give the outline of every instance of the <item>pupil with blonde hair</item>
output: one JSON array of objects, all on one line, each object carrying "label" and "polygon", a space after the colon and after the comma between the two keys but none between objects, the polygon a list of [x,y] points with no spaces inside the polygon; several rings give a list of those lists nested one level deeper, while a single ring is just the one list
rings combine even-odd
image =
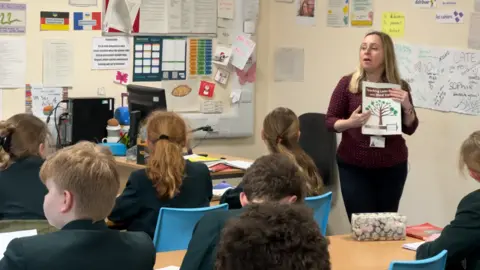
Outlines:
[{"label": "pupil with blonde hair", "polygon": [[39,174],[42,165],[48,148],[48,142],[50,135],[47,125],[34,115],[28,114],[17,114],[4,121],[0,121],[0,220],[45,220],[45,215],[42,206],[44,197],[47,193],[47,189],[40,179]]},{"label": "pupil with blonde hair", "polygon": [[208,167],[202,163],[196,163],[184,160],[183,151],[187,145],[188,134],[186,122],[177,114],[172,112],[155,111],[147,119],[146,127],[149,156],[146,169],[137,170],[131,174],[124,190],[121,195],[117,198],[115,206],[108,219],[119,229],[126,229],[130,231],[144,231],[153,239],[160,208],[164,207],[183,208],[209,207],[212,196],[212,179]]},{"label": "pupil with blonde hair", "polygon": [[[314,162],[311,158],[299,145],[300,129],[299,119],[293,111],[284,107],[279,107],[270,112],[264,119],[262,133],[262,139],[266,145],[270,153],[279,153],[288,157],[292,162],[298,166],[299,172],[305,175],[305,181],[307,196],[316,196],[324,193],[324,186],[323,181]],[[243,190],[243,183],[241,183],[235,188],[225,192],[221,199],[221,203],[228,203],[230,209],[236,209],[241,208],[240,199],[240,194]]]},{"label": "pupil with blonde hair", "polygon": [[[430,236],[425,243],[418,247],[416,254],[416,259],[424,259],[432,257],[447,249],[447,264],[446,269],[480,269],[480,189],[477,189],[464,197],[458,205],[454,219],[442,230],[441,234],[435,234]],[[480,131],[475,131],[464,141],[460,148],[459,166],[460,172],[467,172],[471,178],[477,182],[480,182]]]},{"label": "pupil with blonde hair", "polygon": [[9,242],[3,257],[0,262],[0,270],[36,269],[61,270],[109,269],[124,270],[152,270],[155,262],[155,248],[149,236],[142,232],[121,232],[109,229],[104,220],[113,207],[120,183],[116,160],[108,148],[89,142],[80,142],[74,145],[66,147],[47,157],[40,170],[40,179],[46,186],[48,190],[43,202],[43,208],[48,222],[59,230],[47,234],[16,238]]},{"label": "pupil with blonde hair", "polygon": [[362,82],[401,84],[401,89],[390,89],[389,93],[391,98],[401,104],[402,132],[410,136],[416,131],[419,122],[412,101],[411,92],[409,84],[401,79],[397,65],[393,41],[388,34],[376,31],[366,34],[359,48],[359,65],[356,71],[342,78],[337,85],[332,94],[326,117],[326,125],[329,130],[342,134],[342,138],[337,151],[337,161],[342,194],[347,214],[350,221],[352,213],[389,212],[397,212],[399,204],[407,177],[408,167],[408,150],[404,138],[400,135],[393,135],[381,137],[362,134],[361,129],[371,115],[361,110],[362,100]]}]

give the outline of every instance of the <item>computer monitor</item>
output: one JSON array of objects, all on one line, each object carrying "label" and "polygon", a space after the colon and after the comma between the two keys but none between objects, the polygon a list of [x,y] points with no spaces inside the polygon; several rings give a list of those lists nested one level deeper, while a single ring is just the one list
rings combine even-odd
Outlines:
[{"label": "computer monitor", "polygon": [[129,143],[128,147],[132,147],[136,144],[140,126],[141,122],[153,111],[158,110],[167,110],[167,106],[165,90],[161,88],[150,87],[137,85],[127,84],[128,100],[128,106],[130,115]]}]

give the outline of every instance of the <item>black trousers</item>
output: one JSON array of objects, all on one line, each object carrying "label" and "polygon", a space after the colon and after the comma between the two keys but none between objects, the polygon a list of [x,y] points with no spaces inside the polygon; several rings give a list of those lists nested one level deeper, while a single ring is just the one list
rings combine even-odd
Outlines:
[{"label": "black trousers", "polygon": [[408,170],[408,161],[391,167],[373,169],[360,167],[345,163],[337,157],[341,190],[347,214],[350,222],[353,213],[393,212],[397,212],[407,176]]}]

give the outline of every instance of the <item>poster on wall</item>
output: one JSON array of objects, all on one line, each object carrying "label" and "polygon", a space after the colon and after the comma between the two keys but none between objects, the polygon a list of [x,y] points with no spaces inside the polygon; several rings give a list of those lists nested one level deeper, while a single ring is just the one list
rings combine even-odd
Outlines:
[{"label": "poster on wall", "polygon": [[41,12],[40,13],[40,30],[43,31],[69,31],[70,19],[70,13],[68,12],[55,12],[43,11]]},{"label": "poster on wall", "polygon": [[373,19],[374,15],[373,8],[373,0],[353,0],[350,6],[351,14],[350,12],[351,24],[352,26],[363,27],[368,26],[372,26],[373,24]]},{"label": "poster on wall", "polygon": [[134,82],[143,81],[162,81],[161,65],[162,37],[144,36],[135,36],[134,39],[134,51],[133,80]]},{"label": "poster on wall", "polygon": [[179,82],[171,81],[162,83],[162,86],[165,90],[166,95],[166,99],[169,109],[169,110],[177,112],[200,112],[200,99],[196,91],[199,86],[199,80],[186,80]]},{"label": "poster on wall", "polygon": [[26,4],[10,3],[0,3],[0,33],[22,34],[26,33]]},{"label": "poster on wall", "polygon": [[308,25],[312,26],[315,25],[316,20],[315,17],[315,12],[316,0],[296,0],[296,20],[298,24],[304,25]]},{"label": "poster on wall", "polygon": [[349,0],[328,0],[327,13],[327,26],[330,27],[347,27],[349,24]]},{"label": "poster on wall", "polygon": [[[26,103],[25,112],[34,114],[36,116],[42,119],[49,116],[60,101],[68,98],[68,88],[56,87],[45,87],[41,84],[26,84],[25,88],[26,92],[25,91]],[[57,115],[63,113],[63,108],[59,108],[57,114]]]},{"label": "poster on wall", "polygon": [[201,39],[193,38],[189,40],[189,76],[199,76],[212,75],[213,71],[212,65],[213,51],[213,41],[210,39]]},{"label": "poster on wall", "polygon": [[101,12],[74,12],[73,17],[74,23],[74,27],[72,28],[76,31],[87,30],[101,30],[102,23],[101,20]]},{"label": "poster on wall", "polygon": [[[161,53],[162,51],[161,64],[162,80],[186,80],[186,62],[187,41],[185,37],[162,37]],[[156,60],[152,60],[152,66],[156,64]]]},{"label": "poster on wall", "polygon": [[130,57],[130,49],[128,37],[94,37],[92,40],[92,70],[112,70],[125,69],[129,67]]}]

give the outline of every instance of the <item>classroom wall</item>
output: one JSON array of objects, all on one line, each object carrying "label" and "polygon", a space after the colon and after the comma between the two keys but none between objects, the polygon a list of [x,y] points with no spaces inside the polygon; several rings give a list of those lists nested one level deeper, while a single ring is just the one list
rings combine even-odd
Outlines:
[{"label": "classroom wall", "polygon": [[[317,17],[316,26],[296,25],[295,16],[296,9],[294,3],[289,4],[272,1],[269,8],[270,16],[268,79],[268,109],[279,106],[289,106],[298,114],[309,112],[326,112],[332,91],[342,76],[352,72],[358,63],[358,50],[364,34],[372,28],[326,28],[326,19],[327,1],[317,0]],[[406,215],[410,224],[429,221],[442,226],[447,224],[453,217],[460,199],[469,192],[478,188],[478,184],[467,177],[461,176],[457,169],[458,151],[461,143],[471,132],[478,128],[478,117],[449,113],[444,113],[423,109],[417,109],[420,124],[416,133],[412,137],[405,136],[410,153],[410,169],[399,211]],[[473,11],[473,1],[456,1],[457,5],[449,8],[443,7],[440,0],[438,10],[461,10],[468,14],[463,24],[436,24],[435,19],[435,9],[420,9],[413,7],[413,1],[404,0],[396,1],[374,0],[374,22],[373,29],[381,30],[381,20],[382,12],[403,11],[406,18],[405,37],[395,40],[415,44],[452,48],[467,49],[467,40],[469,25],[469,12]],[[299,47],[305,49],[305,78],[303,83],[274,83],[273,78],[273,54],[276,47]],[[342,202],[338,201],[332,215],[331,226],[335,233],[346,232],[349,228]]]},{"label": "classroom wall", "polygon": [[[353,70],[357,64],[358,48],[363,36],[370,29],[362,28],[326,28],[326,1],[317,1],[317,21],[316,26],[297,25],[295,19],[295,5],[268,0],[261,0],[260,5],[260,14],[257,29],[257,71],[254,137],[238,139],[206,140],[199,145],[198,151],[213,152],[250,158],[255,158],[267,152],[260,138],[261,127],[264,116],[272,109],[278,106],[289,106],[299,115],[306,112],[325,112],[333,89],[340,78]],[[420,125],[415,135],[406,139],[410,150],[410,171],[400,208],[401,212],[407,215],[410,224],[428,221],[443,226],[453,218],[457,204],[466,193],[477,188],[476,183],[459,174],[456,167],[460,142],[476,128],[475,117],[417,109]],[[91,37],[100,36],[99,32],[80,31],[76,32],[39,32],[40,11],[98,11],[101,7],[76,9],[68,5],[68,1],[60,0],[24,0],[28,5],[27,52],[27,82],[32,83],[42,83],[42,40],[46,38],[67,38],[75,41],[75,82],[69,96],[91,96],[97,94],[97,89],[103,86],[106,90],[106,95],[115,97],[120,103],[120,94],[125,88],[112,83],[114,71],[90,71]],[[406,19],[405,37],[400,40],[410,43],[458,48],[466,48],[469,17],[460,25],[440,25],[435,23],[434,19],[425,19],[424,15],[433,18],[435,10],[422,10],[413,8],[410,1],[386,1],[376,0],[375,5],[375,20],[373,28],[380,29],[380,16],[383,11],[401,11],[405,13]],[[278,47],[299,47],[305,49],[305,78],[303,83],[277,83],[273,82],[274,50]],[[24,89],[3,90],[3,116],[7,117],[24,111],[25,106]],[[330,220],[330,232],[334,234],[348,232],[349,227],[340,195],[336,201]],[[472,1],[457,1],[457,8],[467,12],[472,10]],[[338,191],[338,184],[332,188]]]},{"label": "classroom wall", "polygon": [[[27,43],[27,64],[26,83],[36,84],[42,83],[43,39],[67,39],[73,41],[75,53],[74,62],[75,70],[73,87],[69,91],[69,97],[76,97],[97,96],[99,88],[105,88],[105,96],[116,98],[116,106],[120,106],[121,100],[120,96],[122,92],[126,92],[126,87],[112,83],[116,70],[91,70],[91,58],[92,38],[101,36],[101,31],[44,31],[40,32],[40,11],[66,11],[70,12],[79,11],[102,11],[103,0],[98,0],[98,7],[71,7],[66,0],[25,0],[19,2],[27,4],[27,33],[24,37]],[[267,66],[268,35],[266,35],[269,22],[269,12],[263,12],[260,16],[257,41],[258,63],[258,81],[256,95],[256,119],[263,119],[267,109],[267,80],[264,72]],[[258,135],[251,138],[226,140],[206,140],[201,142],[198,151],[206,151],[254,158],[264,152],[263,145]],[[3,89],[2,115],[4,119],[25,111],[25,88],[20,89]],[[261,1],[261,10],[266,11],[267,1]],[[140,83],[144,85],[160,86],[160,83]],[[259,124],[257,120],[255,134],[259,134]],[[72,13],[70,24],[73,24]],[[131,49],[134,43],[131,42]]]}]

